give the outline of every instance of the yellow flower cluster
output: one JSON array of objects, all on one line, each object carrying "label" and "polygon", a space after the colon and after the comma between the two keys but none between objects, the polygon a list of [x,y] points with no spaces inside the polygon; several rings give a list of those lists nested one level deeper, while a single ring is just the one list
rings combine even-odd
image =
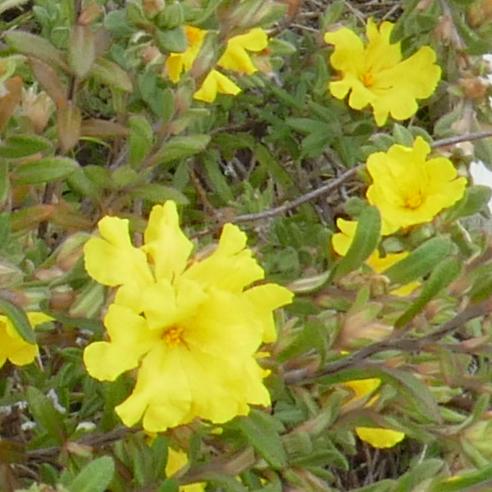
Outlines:
[{"label": "yellow flower cluster", "polygon": [[335,46],[330,59],[332,66],[341,73],[340,80],[329,82],[329,89],[332,95],[339,99],[344,99],[350,91],[349,106],[359,111],[369,105],[372,107],[377,126],[385,125],[389,114],[396,120],[404,120],[414,115],[418,109],[417,100],[430,97],[437,87],[441,74],[441,68],[435,64],[436,54],[430,46],[423,46],[409,58],[402,60],[400,43],[391,43],[390,39],[394,26],[391,22],[384,21],[379,28],[371,18],[367,24],[366,33],[368,41],[366,47],[356,33],[346,27],[325,34],[324,41]]},{"label": "yellow flower cluster", "polygon": [[264,272],[246,246],[246,235],[232,224],[225,224],[216,250],[204,259],[189,260],[193,245],[181,230],[175,202],[169,201],[152,209],[144,237],[144,246],[137,248],[131,244],[128,220],[106,216],[99,223],[100,237],[90,238],[84,249],[86,271],[99,283],[118,288],[114,302],[110,305],[104,320],[109,340],[91,343],[84,351],[84,361],[89,373],[96,379],[112,381],[125,371],[137,369],[137,380],[133,393],[115,409],[125,425],[132,426],[143,418],[143,428],[149,432],[157,432],[189,422],[198,417],[218,424],[248,413],[250,404],[269,406],[270,396],[263,383],[266,372],[257,363],[258,349],[262,343],[275,341],[276,335],[272,310],[291,302],[292,292],[276,284],[264,284],[246,288],[264,277]]},{"label": "yellow flower cluster", "polygon": [[[0,368],[4,365],[7,360],[16,365],[21,366],[29,364],[33,362],[39,351],[37,344],[31,344],[25,341],[17,332],[9,319],[5,316],[0,316]],[[27,314],[28,319],[33,327],[46,323],[53,319],[49,316],[40,312],[32,312]]]},{"label": "yellow flower cluster", "polygon": [[[363,427],[359,426],[355,428],[356,435],[363,441],[376,448],[389,448],[394,446],[403,440],[406,435],[402,432],[387,428],[373,427]],[[352,391],[354,395],[350,403],[357,402],[370,396],[381,386],[381,380],[378,378],[367,378],[369,379],[353,380],[343,384]],[[377,395],[368,401],[367,406],[371,406],[377,399]]]},{"label": "yellow flower cluster", "polygon": [[[248,52],[260,52],[268,46],[268,36],[262,28],[254,28],[244,34],[232,37],[228,40],[226,48],[217,65],[221,68],[242,74],[252,75],[257,69]],[[191,26],[184,26],[188,43],[187,49],[182,53],[171,53],[165,64],[165,71],[171,81],[175,83],[179,81],[183,73],[190,70],[202,47],[207,31]],[[214,101],[218,93],[233,95],[237,95],[241,90],[233,81],[217,69],[212,69],[205,78],[201,86],[194,94],[194,99],[210,103]]]}]

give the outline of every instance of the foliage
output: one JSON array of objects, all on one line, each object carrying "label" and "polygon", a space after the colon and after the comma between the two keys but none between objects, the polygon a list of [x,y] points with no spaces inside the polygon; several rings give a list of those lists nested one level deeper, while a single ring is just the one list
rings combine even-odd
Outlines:
[{"label": "foliage", "polygon": [[[7,491],[203,491],[305,492],[347,490],[374,492],[486,490],[492,482],[491,413],[492,243],[487,228],[490,188],[472,184],[468,165],[479,158],[492,170],[491,123],[486,55],[492,41],[492,2],[488,0],[394,0],[386,2],[299,0],[0,0],[0,489]],[[209,406],[205,412],[196,398],[175,423],[151,427],[134,418],[121,421],[115,409],[130,399],[148,352],[138,350],[138,322],[161,352],[184,341],[179,323],[170,314],[171,299],[193,300],[196,292],[175,285],[202,265],[212,265],[200,279],[200,295],[210,296],[232,277],[242,285],[223,288],[230,296],[216,308],[225,366],[219,362],[188,371]],[[177,386],[181,358],[170,373],[156,371],[146,407],[173,413],[178,399],[165,398],[168,385]],[[149,233],[151,211],[178,207],[181,226],[165,218]],[[96,258],[103,277],[91,270],[89,248],[109,237],[112,249]],[[118,307],[124,287],[146,298],[146,307]],[[226,410],[215,399],[235,375],[236,386],[226,394],[243,410]],[[106,356],[116,331],[131,339],[111,360]],[[241,238],[233,253],[222,242],[228,230]],[[126,224],[129,234],[103,233],[104,224]],[[269,303],[268,294],[275,284],[284,285],[282,301]],[[134,260],[146,265],[148,280],[138,284]],[[273,326],[271,311],[275,310],[276,332],[266,336],[257,326]],[[158,310],[158,337],[146,324]],[[262,398],[246,397],[253,379]],[[200,349],[218,346],[212,335]],[[105,315],[120,309],[116,324]],[[151,276],[162,267],[167,275]],[[111,372],[110,363],[123,369]]]}]

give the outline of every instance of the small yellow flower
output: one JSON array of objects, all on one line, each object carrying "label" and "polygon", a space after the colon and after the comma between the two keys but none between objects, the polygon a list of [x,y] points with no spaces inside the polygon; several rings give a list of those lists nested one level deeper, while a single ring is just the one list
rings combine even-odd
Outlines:
[{"label": "small yellow flower", "polygon": [[[182,451],[174,449],[170,447],[168,449],[168,457],[165,472],[167,477],[171,477],[177,472],[179,471],[188,464],[188,458],[186,453]],[[179,492],[203,492],[205,489],[205,483],[195,483],[193,484],[185,485],[179,487]]]},{"label": "small yellow flower", "polygon": [[268,37],[265,31],[260,28],[254,28],[244,34],[235,36],[229,39],[227,45],[225,52],[219,60],[218,65],[222,68],[244,74],[250,75],[254,73],[258,70],[251,58],[248,52],[260,52],[267,48],[268,44]]},{"label": "small yellow flower", "polygon": [[[7,359],[12,363],[19,366],[30,364],[35,358],[39,351],[37,344],[31,344],[22,339],[13,326],[10,320],[5,316],[0,316],[0,368],[4,365]],[[51,317],[40,312],[32,312],[27,314],[28,319],[34,328],[39,325],[52,320]]]},{"label": "small yellow flower", "polygon": [[[357,226],[357,221],[349,221],[339,218],[337,221],[337,226],[340,232],[334,234],[331,239],[333,248],[338,255],[345,256],[354,238]],[[376,273],[381,273],[408,256],[408,252],[392,253],[381,257],[377,248],[369,257],[365,263]],[[391,294],[404,297],[411,294],[421,284],[417,281],[413,281],[399,288],[391,290]]]},{"label": "small yellow flower", "polygon": [[409,58],[402,60],[400,43],[391,43],[390,38],[394,25],[386,21],[380,25],[379,30],[374,21],[369,19],[366,30],[368,42],[366,46],[353,30],[346,28],[326,33],[324,38],[325,42],[333,44],[335,49],[330,59],[332,66],[341,73],[341,80],[330,82],[329,87],[331,94],[338,99],[344,99],[350,91],[349,106],[359,111],[369,105],[373,108],[374,116],[378,126],[384,125],[390,113],[395,120],[404,120],[414,115],[418,108],[416,99],[425,99],[432,95],[435,90],[441,75],[441,68],[435,64],[436,54],[430,46],[423,46]]},{"label": "small yellow flower", "polygon": [[230,79],[217,70],[212,70],[206,77],[199,90],[194,93],[194,98],[201,101],[211,103],[216,99],[217,94],[236,95],[241,92],[241,89]]},{"label": "small yellow flower", "polygon": [[246,246],[246,235],[231,223],[225,225],[216,250],[203,260],[190,262],[192,244],[180,229],[175,202],[169,201],[162,206],[155,206],[152,210],[144,237],[144,246],[137,248],[130,243],[127,220],[114,217],[104,217],[99,224],[100,237],[90,238],[85,247],[85,266],[89,274],[101,284],[120,287],[104,321],[110,340],[90,344],[84,351],[84,361],[89,373],[96,379],[112,381],[125,371],[138,368],[136,387],[130,397],[115,409],[126,426],[132,426],[143,417],[143,428],[149,432],[157,432],[189,422],[197,416],[219,424],[248,413],[250,404],[269,405],[270,396],[262,381],[267,373],[257,363],[257,353],[262,343],[276,340],[273,310],[291,302],[292,292],[276,284],[265,284],[246,288],[263,277],[264,273]]},{"label": "small yellow flower", "polygon": [[373,182],[368,188],[367,197],[370,203],[378,208],[383,222],[382,228],[385,235],[393,233],[399,229],[432,221],[435,216],[444,209],[450,207],[463,197],[467,181],[464,177],[458,177],[456,169],[449,159],[442,157],[426,159],[431,150],[424,138],[417,137],[412,148],[396,144],[391,146],[387,152],[377,152],[370,155],[367,161],[367,168]]},{"label": "small yellow flower", "polygon": [[[355,428],[355,432],[361,440],[376,448],[391,448],[403,440],[405,436],[404,432],[378,427],[367,427],[359,426]],[[344,386],[348,387],[354,392],[354,396],[353,400],[357,400],[365,398],[375,392],[381,386],[381,380],[378,378],[370,378],[366,379],[356,380],[345,382]],[[372,406],[378,397],[373,397],[365,406]]]},{"label": "small yellow flower", "polygon": [[[262,28],[254,28],[244,34],[232,37],[228,41],[225,51],[217,63],[219,67],[239,73],[251,75],[256,72],[257,68],[254,64],[248,52],[260,52],[268,46],[268,36]],[[201,49],[207,31],[191,26],[186,26],[185,30],[189,47],[182,53],[171,53],[166,61],[165,70],[171,81],[175,83],[179,81],[183,73],[190,70]],[[237,95],[241,90],[232,80],[216,69],[212,69],[205,78],[201,86],[194,94],[194,99],[210,103],[214,101],[218,93],[229,95]]]}]

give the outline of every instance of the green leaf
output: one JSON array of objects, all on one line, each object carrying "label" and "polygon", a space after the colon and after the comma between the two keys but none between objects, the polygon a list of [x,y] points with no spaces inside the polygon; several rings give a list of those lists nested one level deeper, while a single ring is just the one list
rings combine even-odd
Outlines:
[{"label": "green leaf", "polygon": [[0,298],[0,310],[10,321],[12,325],[21,338],[28,343],[35,344],[36,340],[31,324],[24,311],[20,308],[6,299]]},{"label": "green leaf", "polygon": [[32,135],[15,135],[6,139],[0,146],[0,157],[11,159],[23,158],[41,152],[51,150],[52,146],[51,142],[43,137]]},{"label": "green leaf", "polygon": [[37,423],[40,430],[44,431],[59,444],[63,443],[65,439],[65,427],[59,413],[55,409],[52,402],[41,391],[34,387],[31,386],[27,388],[26,394],[26,398],[28,402],[30,411]]},{"label": "green leaf", "polygon": [[228,184],[226,179],[219,166],[218,161],[220,157],[217,152],[208,152],[204,157],[203,162],[205,170],[214,190],[224,203],[228,204],[234,200],[234,196],[232,191]]},{"label": "green leaf", "polygon": [[253,409],[247,417],[240,417],[236,420],[235,425],[258,452],[274,469],[282,469],[286,464],[286,455],[279,433],[282,426],[275,418],[259,410]]},{"label": "green leaf", "polygon": [[187,47],[187,40],[184,32],[182,27],[177,27],[173,29],[163,30],[157,29],[154,35],[157,45],[162,51],[167,52],[176,52],[180,53],[185,51]]},{"label": "green leaf", "polygon": [[451,253],[453,245],[449,239],[441,237],[436,237],[427,241],[414,250],[410,255],[386,270],[381,272],[388,277],[392,283],[404,285],[414,280],[418,279],[432,271],[436,265]]},{"label": "green leaf", "polygon": [[374,207],[367,206],[362,212],[359,217],[355,235],[347,254],[343,257],[335,268],[334,273],[334,278],[337,279],[360,267],[376,248],[380,239],[381,221],[379,211]]},{"label": "green leaf", "polygon": [[10,190],[9,167],[8,163],[2,159],[0,159],[0,209],[5,203],[8,198]]},{"label": "green leaf", "polygon": [[180,205],[187,205],[189,202],[188,198],[180,191],[172,187],[155,183],[151,183],[143,185],[130,189],[131,196],[147,200],[152,203],[160,204],[168,200],[173,200]]},{"label": "green leaf", "polygon": [[203,134],[195,134],[197,135],[183,136],[176,136],[165,142],[153,160],[156,164],[165,164],[178,159],[182,159],[202,152],[207,146],[210,141],[211,136]]},{"label": "green leaf", "polygon": [[81,79],[85,78],[90,71],[94,62],[96,53],[95,48],[95,37],[90,25],[81,25],[77,24],[72,27],[68,48],[68,60],[71,68],[76,75]]},{"label": "green leaf", "polygon": [[131,81],[126,71],[122,69],[119,65],[105,58],[99,58],[94,63],[91,72],[92,75],[103,83],[106,84],[112,88],[121,90],[125,92],[132,92],[133,86]]},{"label": "green leaf", "polygon": [[441,290],[449,285],[452,281],[456,279],[460,272],[462,262],[455,258],[447,258],[440,262],[432,272],[429,278],[424,284],[420,294],[414,303],[400,316],[395,323],[396,328],[402,327],[415,317],[415,315],[422,311],[428,302],[438,294]]},{"label": "green leaf", "polygon": [[13,178],[17,184],[39,184],[49,182],[67,177],[79,168],[78,163],[72,159],[64,157],[49,157],[18,166],[13,173]]},{"label": "green leaf", "polygon": [[113,459],[108,456],[103,456],[91,462],[84,467],[68,487],[71,492],[105,492],[113,477],[115,469]]},{"label": "green leaf", "polygon": [[17,51],[25,55],[41,59],[51,65],[54,65],[68,71],[68,67],[61,52],[57,49],[48,41],[43,37],[23,31],[13,31],[5,33],[4,38],[8,45]]},{"label": "green leaf", "polygon": [[444,462],[439,459],[429,459],[420,463],[413,467],[407,472],[399,478],[397,486],[393,490],[393,492],[413,492],[417,486],[419,484],[428,479],[436,476],[444,466]]},{"label": "green leaf", "polygon": [[484,486],[492,487],[492,464],[479,470],[454,476],[444,479],[440,479],[433,483],[429,492],[471,492],[481,490],[487,490]]},{"label": "green leaf", "polygon": [[147,118],[143,115],[132,115],[129,120],[130,133],[129,140],[129,158],[130,164],[134,167],[138,167],[151,149],[153,144],[153,129]]},{"label": "green leaf", "polygon": [[485,208],[492,196],[492,189],[488,186],[474,185],[467,188],[462,199],[446,212],[445,220],[450,223],[455,221],[460,218],[470,216],[480,212]]}]

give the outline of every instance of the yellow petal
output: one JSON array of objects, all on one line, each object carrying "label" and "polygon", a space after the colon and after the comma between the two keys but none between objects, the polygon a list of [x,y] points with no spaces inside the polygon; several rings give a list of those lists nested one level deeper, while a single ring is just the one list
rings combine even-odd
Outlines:
[{"label": "yellow petal", "polygon": [[152,281],[152,276],[148,267],[146,256],[144,252],[134,247],[131,243],[128,229],[129,225],[128,220],[107,216],[100,220],[99,225],[100,238],[91,238],[84,246],[85,267],[90,276],[103,285],[116,286],[128,283],[136,284],[140,286]]},{"label": "yellow petal", "polygon": [[198,91],[196,91],[193,97],[198,100],[210,103],[214,101],[218,93],[232,95],[236,95],[241,92],[241,89],[230,79],[218,71],[213,69],[207,76]]},{"label": "yellow petal", "polygon": [[359,438],[376,448],[391,448],[403,440],[405,436],[403,432],[382,428],[360,427],[356,427],[355,430]]},{"label": "yellow petal", "polygon": [[114,409],[126,426],[131,427],[143,418],[143,427],[148,432],[161,432],[173,427],[189,422],[194,416],[190,415],[191,397],[185,372],[185,367],[183,363],[183,354],[186,349],[180,350],[175,349],[169,350],[165,344],[158,344],[145,356],[138,372],[136,385],[131,395],[121,404]]},{"label": "yellow petal", "polygon": [[368,42],[365,52],[365,64],[366,70],[375,73],[395,65],[401,61],[401,54],[400,43],[391,43],[390,40],[394,25],[393,23],[386,21],[382,22],[378,30],[378,27],[372,18],[368,20],[366,31]]},{"label": "yellow petal", "polygon": [[256,281],[264,278],[264,272],[257,262],[252,256],[252,252],[246,246],[246,236],[238,227],[231,224],[226,224],[223,229],[217,249],[208,257],[203,260],[193,264],[184,274],[185,277],[199,283],[205,288],[213,286],[214,287],[232,292],[239,292],[247,286]]},{"label": "yellow petal", "polygon": [[23,340],[12,325],[6,316],[0,316],[0,368],[8,358],[13,364],[21,366],[29,364],[33,362],[38,353],[38,346],[35,344],[30,344]]},{"label": "yellow petal", "polygon": [[291,303],[293,298],[293,293],[287,289],[277,284],[265,284],[260,286],[254,287],[249,289],[244,292],[244,296],[251,302],[251,309],[257,314],[258,318],[263,326],[263,343],[271,343],[275,341],[277,337],[273,314],[273,310]]},{"label": "yellow petal", "polygon": [[111,342],[95,342],[86,347],[84,351],[84,363],[90,375],[99,380],[113,381],[121,374],[126,371],[137,367],[142,356],[150,350],[159,340],[159,335],[148,328],[144,318],[136,314],[128,307],[112,304],[109,308],[104,320]]},{"label": "yellow petal", "polygon": [[334,51],[330,58],[330,62],[334,68],[342,72],[347,72],[358,76],[362,73],[364,66],[364,48],[361,39],[351,30],[347,28],[342,28],[332,32],[327,32],[324,36],[324,42],[334,45]]},{"label": "yellow petal", "polygon": [[356,230],[357,226],[357,221],[348,221],[339,217],[336,222],[336,224],[340,232],[333,234],[331,240],[332,246],[334,250],[337,254],[344,257],[349,249],[355,235]]},{"label": "yellow petal", "polygon": [[147,252],[153,261],[155,274],[157,279],[166,279],[170,280],[183,271],[186,265],[189,256],[193,248],[192,244],[182,231],[179,224],[179,219],[175,202],[171,201],[167,201],[164,205],[155,205],[152,209],[144,236],[145,242],[144,251]]},{"label": "yellow petal", "polygon": [[177,54],[170,54],[167,59],[165,63],[165,70],[169,78],[173,83],[177,83],[180,80],[182,72],[184,71],[183,55],[175,53]]},{"label": "yellow petal", "polygon": [[[167,477],[170,477],[183,468],[188,464],[188,458],[185,452],[168,447],[168,455],[166,467],[165,472]],[[179,487],[179,492],[203,492],[205,489],[205,483],[196,483],[194,484],[185,485]]]},{"label": "yellow petal", "polygon": [[265,31],[260,28],[255,28],[245,34],[236,36],[230,39],[227,44],[226,50],[218,62],[219,66],[226,69],[249,75],[255,73],[257,69],[247,51],[259,52],[266,48],[268,44],[268,37]]},{"label": "yellow petal", "polygon": [[378,378],[367,378],[369,379],[354,380],[345,382],[344,385],[349,388],[354,392],[356,398],[362,398],[374,392],[381,384],[381,380]]}]

